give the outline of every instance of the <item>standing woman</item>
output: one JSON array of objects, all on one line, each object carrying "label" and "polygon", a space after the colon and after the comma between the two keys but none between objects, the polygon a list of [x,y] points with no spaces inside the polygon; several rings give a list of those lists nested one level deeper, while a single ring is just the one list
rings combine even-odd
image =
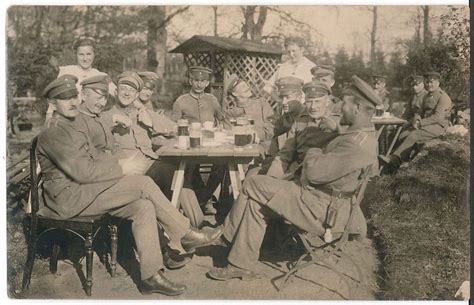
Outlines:
[{"label": "standing woman", "polygon": [[280,100],[277,93],[277,84],[281,78],[288,77],[293,77],[301,79],[305,83],[312,81],[312,76],[311,69],[316,65],[304,55],[305,47],[305,39],[298,37],[289,37],[285,39],[284,44],[287,60],[282,63],[278,66],[277,70],[265,84],[264,91],[271,95],[276,102]]},{"label": "standing woman", "polygon": [[[81,90],[81,81],[90,77],[100,75],[107,75],[107,73],[102,72],[92,67],[94,61],[95,55],[95,41],[91,38],[82,38],[77,40],[74,44],[74,48],[76,55],[76,60],[77,64],[73,65],[59,66],[59,72],[57,77],[67,74],[72,75],[78,78],[78,82],[76,84],[79,94],[79,99],[82,103]],[[55,109],[53,105],[49,104],[48,109],[46,115],[46,123],[48,122],[52,115]],[[115,95],[115,91],[116,87],[114,83],[109,79],[109,94]]]}]

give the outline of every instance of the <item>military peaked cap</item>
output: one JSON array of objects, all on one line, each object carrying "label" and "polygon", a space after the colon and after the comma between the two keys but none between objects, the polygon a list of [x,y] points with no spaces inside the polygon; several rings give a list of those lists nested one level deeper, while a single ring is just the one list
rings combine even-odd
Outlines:
[{"label": "military peaked cap", "polygon": [[144,85],[143,81],[137,73],[132,71],[125,71],[118,76],[118,84],[125,84],[130,86],[134,88],[138,91],[141,91]]},{"label": "military peaked cap", "polygon": [[90,77],[83,80],[80,84],[81,85],[83,89],[88,88],[92,89],[96,92],[103,95],[108,95],[108,76],[106,75],[98,75],[96,76]]},{"label": "military peaked cap", "polygon": [[303,91],[305,95],[305,99],[317,98],[329,95],[331,94],[331,90],[325,83],[319,82],[313,82],[315,81],[307,83],[303,86]]},{"label": "military peaked cap", "polygon": [[76,76],[66,74],[61,76],[49,83],[43,91],[43,95],[47,98],[62,99],[68,99],[77,96],[78,92],[76,86],[78,79]]},{"label": "military peaked cap", "polygon": [[345,90],[344,95],[349,95],[354,96],[358,98],[366,104],[374,107],[378,105],[383,105],[382,101],[377,93],[371,88],[369,84],[368,84],[357,76],[353,75],[351,79],[351,83],[350,87]]}]

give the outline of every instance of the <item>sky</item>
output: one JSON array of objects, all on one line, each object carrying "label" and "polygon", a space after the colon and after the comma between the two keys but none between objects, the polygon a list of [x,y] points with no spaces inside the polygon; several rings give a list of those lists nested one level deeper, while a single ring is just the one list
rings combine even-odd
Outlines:
[{"label": "sky", "polygon": [[[313,39],[317,39],[330,54],[334,54],[339,47],[343,47],[350,53],[361,50],[367,56],[370,50],[369,34],[372,24],[372,13],[367,6],[285,6],[281,7],[296,19],[311,25],[318,33],[311,31]],[[413,19],[417,11],[417,6],[378,6],[378,38],[377,47],[387,53],[395,48],[397,40],[413,38],[415,29]],[[175,17],[168,28],[168,42],[172,48],[178,44],[173,39],[173,33],[179,33],[180,37],[189,38],[194,35],[213,35],[213,9],[209,6],[192,6],[187,13]],[[218,17],[218,33],[223,36],[227,36],[231,32],[236,30],[243,20],[242,14],[239,7],[233,6],[220,6],[218,12],[223,15]],[[431,6],[430,19],[432,32],[436,33],[439,23],[439,16],[448,10],[448,6]],[[269,13],[264,29],[264,35],[269,33],[279,25],[280,19],[275,13]],[[170,6],[168,13],[176,9]],[[289,31],[288,36],[296,34]]]}]

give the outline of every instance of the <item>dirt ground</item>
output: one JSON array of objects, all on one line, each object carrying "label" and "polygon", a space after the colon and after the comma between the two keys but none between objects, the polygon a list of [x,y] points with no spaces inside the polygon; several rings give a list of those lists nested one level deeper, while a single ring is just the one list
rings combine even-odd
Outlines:
[{"label": "dirt ground", "polygon": [[[326,300],[365,299],[375,299],[377,290],[376,278],[377,262],[376,253],[371,241],[366,238],[363,242],[351,241],[346,246],[346,251],[361,269],[364,283],[359,285],[351,278],[358,279],[356,268],[348,259],[340,259],[337,263],[339,271],[347,276],[338,276],[335,272],[320,265],[314,264],[299,272],[296,278],[292,279],[282,291],[278,291],[275,285],[281,282],[275,279],[286,271],[291,252],[296,253],[296,244],[292,244],[283,251],[266,249],[262,250],[258,272],[262,274],[263,278],[252,281],[243,281],[236,279],[225,281],[215,281],[208,278],[205,273],[214,266],[222,266],[225,262],[226,252],[224,247],[210,246],[198,250],[190,263],[180,270],[166,270],[165,274],[169,279],[186,284],[188,289],[185,293],[177,297],[169,297],[159,294],[143,295],[138,291],[139,274],[138,263],[126,240],[119,243],[119,254],[116,278],[112,278],[96,252],[94,254],[92,299],[162,299],[166,300],[231,299],[275,299]],[[69,250],[65,260],[59,260],[57,274],[50,273],[47,257],[35,261],[30,289],[23,294],[21,298],[44,299],[88,299],[80,283],[84,280],[85,266],[85,259],[79,261],[81,265],[77,270],[69,257],[81,257],[71,252],[80,250],[79,241],[76,250]]]}]

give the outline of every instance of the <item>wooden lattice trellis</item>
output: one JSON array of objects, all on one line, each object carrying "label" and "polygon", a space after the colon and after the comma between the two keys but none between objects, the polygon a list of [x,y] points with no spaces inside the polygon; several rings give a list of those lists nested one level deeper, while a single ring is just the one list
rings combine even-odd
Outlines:
[{"label": "wooden lattice trellis", "polygon": [[270,78],[276,70],[280,59],[278,56],[274,56],[258,54],[240,53],[208,53],[202,52],[200,53],[191,53],[185,54],[184,59],[188,68],[195,65],[205,66],[213,69],[214,73],[211,83],[211,91],[221,102],[223,98],[223,86],[226,77],[231,74],[235,74],[240,78],[246,81],[249,85],[254,95],[265,97],[268,103],[271,98],[262,91],[266,81]]}]

